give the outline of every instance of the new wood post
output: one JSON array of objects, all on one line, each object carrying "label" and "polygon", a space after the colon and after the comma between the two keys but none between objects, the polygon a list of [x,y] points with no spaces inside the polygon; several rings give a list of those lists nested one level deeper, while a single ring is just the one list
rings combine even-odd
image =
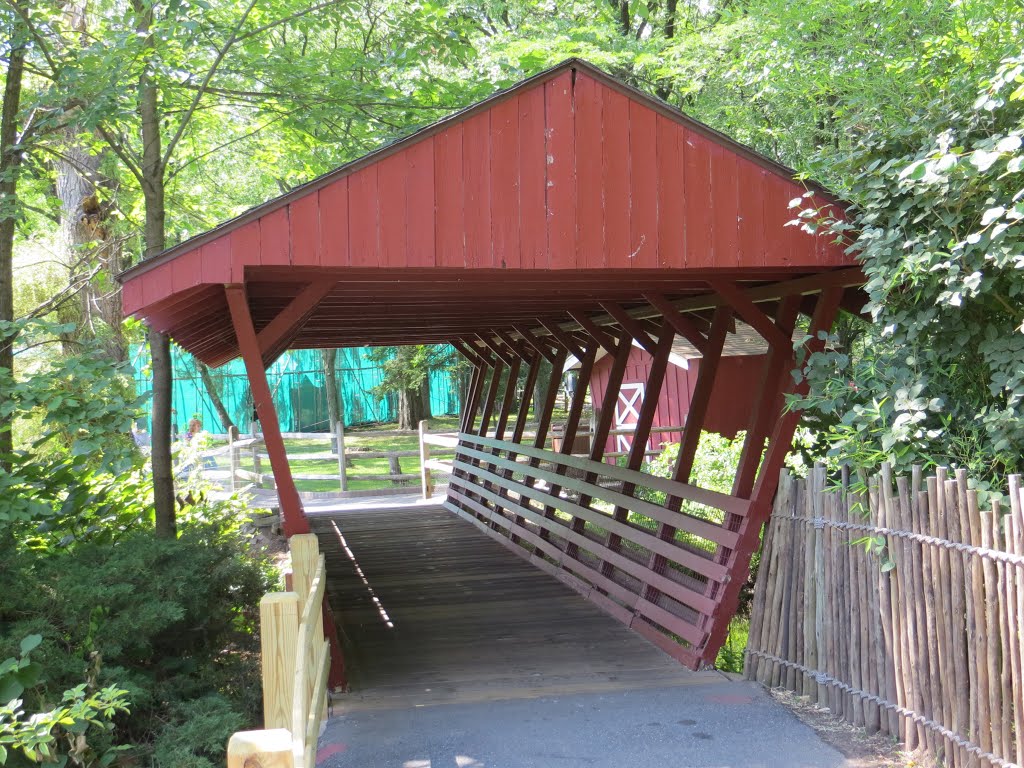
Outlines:
[{"label": "new wood post", "polygon": [[347,491],[347,486],[346,461],[344,443],[344,423],[342,419],[335,423],[335,432],[337,448],[340,489],[343,492]]},{"label": "new wood post", "polygon": [[227,768],[294,768],[294,759],[291,732],[286,729],[279,728],[270,730],[238,732],[232,735],[229,742],[227,756]]},{"label": "new wood post", "polygon": [[429,500],[433,494],[433,484],[430,470],[427,464],[430,458],[430,447],[425,441],[425,437],[429,432],[429,422],[426,420],[421,420],[418,425],[420,453],[421,483],[422,495],[425,500]]},{"label": "new wood post", "polygon": [[264,716],[264,724],[267,729],[281,728],[291,730],[293,699],[297,652],[297,639],[301,607],[299,595],[294,592],[265,594],[260,604],[261,644]]}]

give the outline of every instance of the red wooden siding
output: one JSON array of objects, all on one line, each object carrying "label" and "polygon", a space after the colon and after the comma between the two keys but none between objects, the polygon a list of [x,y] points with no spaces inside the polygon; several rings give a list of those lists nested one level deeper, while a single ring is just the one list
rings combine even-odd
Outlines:
[{"label": "red wooden siding", "polygon": [[[761,355],[723,357],[721,361],[704,428],[731,438],[747,427],[765,357]],[[688,369],[670,363],[663,385],[654,419],[654,427],[684,426],[699,372],[700,359],[690,359]],[[629,357],[622,387],[647,382],[652,357],[645,351],[634,347]],[[593,402],[602,403],[613,358],[607,356],[596,362],[591,379],[591,396]],[[680,442],[681,433],[652,433],[649,445],[650,450],[658,450],[661,443]],[[609,453],[618,451],[616,437],[610,436],[604,450]]]},{"label": "red wooden siding", "polygon": [[129,278],[142,284],[124,291],[125,311],[132,313],[174,292],[205,283],[244,282],[246,266],[377,267],[387,268],[436,267],[496,269],[671,269],[819,267],[854,263],[839,247],[784,224],[793,217],[787,203],[804,192],[802,186],[646,103],[581,70],[563,70],[508,95],[444,128],[410,140],[391,153],[339,176],[233,229],[216,241],[177,255],[170,271],[158,267]]}]

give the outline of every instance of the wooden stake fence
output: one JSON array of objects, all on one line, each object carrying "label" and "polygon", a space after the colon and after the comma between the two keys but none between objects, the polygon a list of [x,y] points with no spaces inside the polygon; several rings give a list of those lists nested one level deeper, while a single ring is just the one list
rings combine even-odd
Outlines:
[{"label": "wooden stake fence", "polygon": [[977,492],[969,489],[965,471],[940,471],[925,480],[916,468],[911,478],[894,478],[888,465],[875,477],[851,481],[845,474],[838,488],[827,488],[824,468],[816,468],[806,481],[783,474],[765,538],[753,607],[745,670],[747,678],[796,691],[855,724],[900,738],[906,746],[948,766],[1024,766],[1024,689],[1021,624],[1024,613],[1024,500],[1019,476],[1010,477],[1007,503],[992,501],[983,509]]}]

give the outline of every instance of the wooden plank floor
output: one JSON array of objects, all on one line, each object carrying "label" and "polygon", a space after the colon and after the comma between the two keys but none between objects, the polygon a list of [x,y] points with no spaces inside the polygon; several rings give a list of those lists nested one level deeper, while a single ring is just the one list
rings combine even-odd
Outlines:
[{"label": "wooden plank floor", "polygon": [[724,678],[715,672],[692,673],[556,579],[534,567],[439,505],[385,509],[354,509],[310,518],[327,560],[329,598],[343,635],[352,691],[336,700],[335,710],[493,700],[719,682]]}]

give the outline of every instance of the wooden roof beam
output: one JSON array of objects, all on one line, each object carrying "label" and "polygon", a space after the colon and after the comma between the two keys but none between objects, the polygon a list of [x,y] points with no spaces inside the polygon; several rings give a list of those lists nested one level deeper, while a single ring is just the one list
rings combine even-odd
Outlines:
[{"label": "wooden roof beam", "polygon": [[538,317],[538,321],[558,343],[579,360],[583,359],[585,353],[578,345],[569,333],[561,328],[558,323]]},{"label": "wooden roof beam", "polygon": [[617,343],[612,337],[605,333],[595,324],[589,318],[583,310],[568,310],[568,314],[578,323],[582,330],[601,346],[608,353],[614,355],[618,347]]},{"label": "wooden roof beam", "polygon": [[692,319],[682,314],[663,295],[645,292],[644,297],[652,307],[660,311],[664,319],[673,329],[677,333],[688,341],[704,356],[707,349],[707,339]]},{"label": "wooden roof beam", "polygon": [[460,339],[452,339],[449,343],[473,365],[477,367],[483,367],[484,363],[480,356]]},{"label": "wooden roof beam", "polygon": [[516,331],[524,341],[546,359],[550,363],[554,364],[557,353],[553,352],[551,348],[545,345],[544,342],[537,338],[529,328],[524,325],[514,325]]},{"label": "wooden roof beam", "polygon": [[329,281],[317,281],[306,285],[285,307],[274,319],[257,334],[257,340],[262,358],[264,362],[264,367],[268,367],[287,347],[290,340],[301,328],[332,289],[335,284]]},{"label": "wooden roof beam", "polygon": [[511,368],[515,364],[516,356],[501,346],[501,344],[481,333],[477,333],[476,336],[486,346],[491,349],[500,360]]},{"label": "wooden roof beam", "polygon": [[618,304],[611,302],[600,302],[603,309],[615,319],[622,329],[641,345],[649,354],[653,355],[657,349],[657,344],[645,331],[638,320],[632,317]]},{"label": "wooden roof beam", "polygon": [[768,342],[770,346],[782,348],[791,345],[791,339],[776,324],[773,319],[763,312],[749,296],[738,288],[736,284],[728,281],[712,280],[708,282],[715,292],[722,296],[740,317],[753,328]]}]

